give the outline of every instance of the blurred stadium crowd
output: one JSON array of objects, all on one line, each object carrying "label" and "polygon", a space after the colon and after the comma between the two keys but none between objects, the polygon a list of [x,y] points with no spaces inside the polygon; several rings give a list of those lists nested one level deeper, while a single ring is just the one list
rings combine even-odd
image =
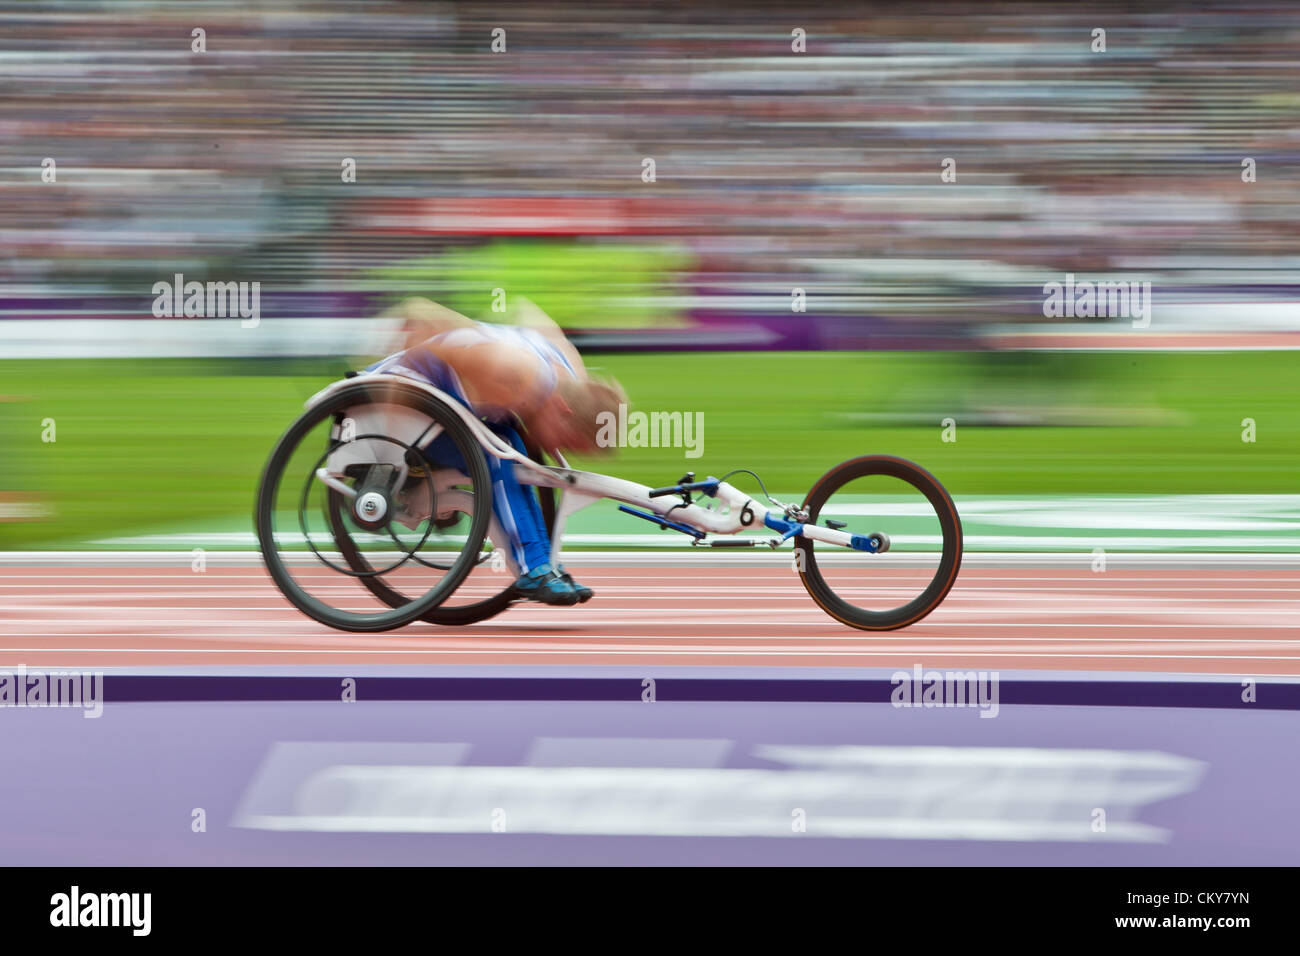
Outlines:
[{"label": "blurred stadium crowd", "polygon": [[[1225,2],[1198,6],[938,3],[772,5],[299,3],[247,2],[0,4],[0,353],[26,356],[51,347],[48,320],[151,320],[152,284],[173,277],[261,282],[264,317],[336,321],[375,313],[397,293],[421,292],[475,314],[487,311],[493,287],[529,295],[595,344],[809,348],[929,347],[978,344],[1018,323],[1042,326],[1043,284],[1070,273],[1152,281],[1157,310],[1148,344],[1166,332],[1253,333],[1285,345],[1299,329],[1300,17],[1295,6]],[[806,313],[791,311],[794,288],[806,290]],[[1243,182],[1244,159],[1254,159],[1256,182]],[[326,335],[306,347],[332,348]]]}]

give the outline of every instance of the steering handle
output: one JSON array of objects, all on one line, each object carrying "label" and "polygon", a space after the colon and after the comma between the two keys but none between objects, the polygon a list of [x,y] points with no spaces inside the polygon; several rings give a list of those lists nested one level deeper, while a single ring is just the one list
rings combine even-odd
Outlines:
[{"label": "steering handle", "polygon": [[711,478],[701,481],[684,483],[652,489],[648,493],[648,497],[652,498],[698,491],[711,495],[715,492],[719,483],[719,479]]}]

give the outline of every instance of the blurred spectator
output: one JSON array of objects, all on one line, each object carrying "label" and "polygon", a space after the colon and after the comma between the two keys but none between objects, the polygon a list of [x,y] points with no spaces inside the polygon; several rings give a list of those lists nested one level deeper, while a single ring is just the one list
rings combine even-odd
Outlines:
[{"label": "blurred spectator", "polygon": [[[1277,328],[1264,304],[1295,299],[1299,202],[1294,64],[1300,56],[1300,21],[1287,6],[1222,2],[1196,8],[1017,4],[802,4],[795,10],[716,3],[505,4],[299,3],[271,0],[262,4],[0,4],[0,154],[5,196],[0,218],[0,317],[148,317],[149,286],[174,274],[261,281],[270,315],[337,316],[379,308],[389,295],[418,291],[477,315],[489,307],[491,290],[514,280],[569,326],[645,326],[687,315],[702,325],[767,323],[770,343],[818,348],[971,344],[973,332],[1013,322],[1044,323],[1042,285],[1069,272],[1152,280],[1162,303],[1216,303],[1209,311],[1164,310],[1173,326],[1216,331]],[[806,290],[806,312],[791,311],[792,289]],[[1242,182],[1243,159],[1255,160],[1256,182]],[[56,181],[41,181],[44,158],[55,160]],[[792,50],[794,29],[806,32],[806,53]],[[493,52],[493,30],[503,30],[504,52]],[[633,276],[628,262],[654,262]],[[940,179],[947,158],[956,181]]]}]

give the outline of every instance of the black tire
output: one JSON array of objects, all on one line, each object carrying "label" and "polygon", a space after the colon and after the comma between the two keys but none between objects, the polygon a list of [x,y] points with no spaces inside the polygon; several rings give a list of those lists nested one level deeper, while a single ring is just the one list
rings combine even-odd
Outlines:
[{"label": "black tire", "polygon": [[[379,599],[393,609],[408,604],[410,598],[390,587],[377,576],[370,575],[371,566],[352,540],[343,522],[341,495],[333,491],[330,496],[330,523],[340,552],[352,570],[364,574],[360,581]],[[508,586],[499,593],[477,602],[456,606],[441,605],[433,608],[419,618],[425,622],[445,626],[463,626],[489,619],[503,612],[519,599],[512,586]],[[555,489],[547,487],[536,487],[548,537],[553,532],[556,512]],[[544,456],[536,446],[529,443],[526,450],[530,458],[544,463]]]},{"label": "black tire", "polygon": [[928,472],[911,462],[892,456],[866,456],[844,462],[827,472],[811,489],[804,503],[809,523],[817,523],[822,507],[834,492],[849,482],[862,477],[881,475],[901,479],[922,493],[934,508],[942,534],[942,551],[934,576],[927,587],[914,599],[901,607],[888,611],[873,611],[857,607],[837,595],[827,582],[818,564],[813,542],[802,538],[793,539],[803,555],[800,577],[815,602],[832,617],[847,625],[861,630],[880,631],[899,629],[921,620],[940,604],[952,588],[960,567],[963,543],[961,522],[951,498],[939,482]]},{"label": "black tire", "polygon": [[[412,408],[438,422],[455,443],[470,471],[469,477],[475,496],[487,496],[490,482],[483,450],[453,408],[415,386],[386,382],[381,385],[359,382],[345,387],[303,414],[282,436],[271,455],[260,481],[254,517],[260,549],[269,573],[285,597],[303,613],[328,626],[351,632],[374,632],[395,629],[416,620],[447,599],[466,578],[477,561],[490,519],[490,512],[473,515],[465,545],[444,575],[420,597],[372,614],[335,609],[303,589],[294,578],[276,546],[273,515],[283,472],[303,438],[319,425],[345,409],[371,403],[397,404]],[[367,586],[372,578],[362,577]]]}]

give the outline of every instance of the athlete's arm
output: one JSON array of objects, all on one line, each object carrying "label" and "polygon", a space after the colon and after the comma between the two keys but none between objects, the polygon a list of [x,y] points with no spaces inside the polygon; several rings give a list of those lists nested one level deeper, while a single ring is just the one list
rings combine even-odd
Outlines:
[{"label": "athlete's arm", "polygon": [[473,320],[457,312],[423,297],[408,297],[382,313],[381,317],[401,319],[403,340],[402,348],[406,349],[418,345],[431,337],[456,328],[469,327],[475,324]]}]

